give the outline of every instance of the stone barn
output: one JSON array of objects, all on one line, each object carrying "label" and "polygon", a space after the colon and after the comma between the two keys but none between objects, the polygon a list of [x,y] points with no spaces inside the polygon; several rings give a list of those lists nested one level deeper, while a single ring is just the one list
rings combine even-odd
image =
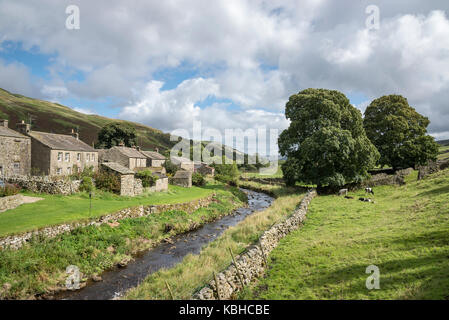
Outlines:
[{"label": "stone barn", "polygon": [[125,167],[131,170],[135,171],[141,168],[147,168],[147,157],[140,152],[136,149],[123,146],[115,146],[110,149],[106,150],[100,150],[100,162],[113,162]]},{"label": "stone barn", "polygon": [[171,178],[171,183],[178,186],[185,187],[189,188],[192,187],[192,171],[178,170],[175,175]]},{"label": "stone barn", "polygon": [[135,172],[125,167],[120,164],[112,162],[106,162],[102,164],[102,170],[117,175],[120,179],[120,196],[136,196],[136,185]]},{"label": "stone barn", "polygon": [[13,130],[8,127],[8,120],[0,120],[0,177],[5,176],[29,175],[31,170],[31,139],[28,137]]},{"label": "stone barn", "polygon": [[165,156],[162,155],[156,151],[140,151],[147,159],[147,167],[152,167],[159,168],[163,167],[164,164],[166,160]]}]

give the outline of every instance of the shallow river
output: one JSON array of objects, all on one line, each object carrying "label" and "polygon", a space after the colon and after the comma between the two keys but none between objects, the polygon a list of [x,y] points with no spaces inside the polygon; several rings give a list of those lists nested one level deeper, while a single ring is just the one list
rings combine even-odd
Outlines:
[{"label": "shallow river", "polygon": [[264,210],[271,205],[274,199],[268,195],[248,190],[241,189],[248,194],[248,207],[236,209],[233,214],[210,223],[206,224],[198,229],[190,232],[172,237],[173,244],[164,242],[151,249],[140,254],[124,268],[115,268],[102,274],[103,281],[97,282],[89,281],[86,287],[76,291],[66,291],[56,295],[54,299],[87,300],[101,300],[112,299],[120,296],[129,289],[137,286],[149,275],[163,268],[170,268],[181,262],[184,257],[189,254],[199,254],[204,246],[215,239],[225,231],[225,230],[243,220],[248,216],[258,211]]}]

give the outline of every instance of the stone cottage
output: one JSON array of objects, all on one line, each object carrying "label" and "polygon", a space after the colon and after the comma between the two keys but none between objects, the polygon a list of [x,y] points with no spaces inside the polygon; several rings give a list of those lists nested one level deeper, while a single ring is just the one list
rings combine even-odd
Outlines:
[{"label": "stone cottage", "polygon": [[201,162],[195,162],[194,169],[195,167],[194,171],[203,175],[207,175],[214,176],[215,172],[215,168],[214,168],[210,166],[205,163]]},{"label": "stone cottage", "polygon": [[5,176],[25,175],[29,175],[31,171],[31,139],[28,137],[13,130],[8,127],[8,120],[0,120],[0,177]]},{"label": "stone cottage", "polygon": [[194,170],[194,162],[191,160],[187,158],[182,157],[172,156],[170,159],[172,163],[180,168],[180,169],[192,172],[193,174]]},{"label": "stone cottage", "polygon": [[140,151],[147,159],[147,167],[162,167],[164,164],[166,160],[165,156],[164,156],[157,152],[159,151]]},{"label": "stone cottage", "polygon": [[140,168],[144,168],[147,167],[147,157],[138,150],[134,148],[131,148],[123,146],[116,146],[109,149],[100,151],[100,162],[114,162],[118,164],[131,170],[136,171]]},{"label": "stone cottage", "polygon": [[188,188],[192,187],[192,172],[190,171],[182,170],[178,170],[175,174],[171,179],[171,183],[174,185],[177,185],[182,187],[186,187]]},{"label": "stone cottage", "polygon": [[120,180],[120,196],[134,196],[142,192],[142,187],[138,188],[138,192],[136,192],[136,185],[135,172],[132,170],[120,164],[113,162],[105,162],[101,164],[101,169],[118,176]]},{"label": "stone cottage", "polygon": [[98,171],[98,152],[90,146],[79,139],[79,134],[72,131],[72,135],[57,134],[34,131],[30,131],[30,125],[23,122],[17,125],[17,130],[21,133],[31,137],[31,166],[33,173],[37,173],[52,176],[69,175],[75,173],[74,171],[81,172],[85,168],[92,167],[94,171]]}]

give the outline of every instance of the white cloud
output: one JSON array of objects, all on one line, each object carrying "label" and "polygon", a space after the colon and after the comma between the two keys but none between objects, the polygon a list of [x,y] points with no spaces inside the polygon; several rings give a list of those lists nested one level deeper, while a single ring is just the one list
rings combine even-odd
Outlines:
[{"label": "white cloud", "polygon": [[[42,53],[58,54],[51,68],[54,72],[81,71],[85,76],[84,80],[60,82],[58,77],[42,84],[42,92],[47,92],[44,85],[66,87],[69,93],[85,99],[112,97],[119,101],[130,101],[120,115],[164,129],[188,126],[192,119],[206,120],[221,128],[223,122],[244,127],[254,126],[251,121],[278,123],[281,128],[286,119],[277,121],[289,96],[308,87],[327,88],[360,93],[371,99],[385,94],[396,93],[404,95],[417,110],[431,118],[431,133],[442,134],[448,131],[449,53],[449,21],[447,15],[449,4],[446,0],[423,1],[417,0],[376,0],[380,10],[380,30],[366,31],[365,26],[366,15],[365,9],[373,1],[293,0],[275,1],[253,0],[218,0],[213,3],[203,0],[179,2],[166,1],[154,2],[131,0],[125,3],[117,0],[77,1],[81,11],[81,29],[76,31],[65,30],[65,1],[46,0],[23,2],[0,0],[0,42],[7,40],[22,42],[25,48],[38,47]],[[174,89],[167,91],[161,91],[162,83],[154,80],[154,72],[166,68],[178,68],[182,63],[194,67],[197,74]],[[10,82],[0,71],[0,85],[26,94],[33,91],[26,68],[18,63],[8,67],[0,64],[7,74],[12,74]],[[231,100],[243,108],[234,112],[225,105],[213,105],[201,110],[196,103],[209,95]]]}]

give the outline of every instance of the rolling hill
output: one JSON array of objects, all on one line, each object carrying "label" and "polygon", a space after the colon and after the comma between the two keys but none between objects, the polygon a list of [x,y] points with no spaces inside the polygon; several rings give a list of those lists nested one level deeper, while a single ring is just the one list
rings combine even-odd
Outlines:
[{"label": "rolling hill", "polygon": [[113,122],[125,122],[130,124],[137,129],[138,143],[145,149],[152,150],[159,148],[161,152],[167,151],[175,144],[170,139],[170,135],[161,131],[141,124],[103,117],[96,115],[89,115],[77,112],[70,108],[59,104],[23,96],[18,94],[14,94],[0,88],[0,118],[8,119],[10,128],[15,129],[15,124],[23,120],[29,121],[32,116],[32,130],[63,134],[69,134],[72,129],[79,128],[80,139],[90,145],[96,142],[98,133],[104,125]]}]

